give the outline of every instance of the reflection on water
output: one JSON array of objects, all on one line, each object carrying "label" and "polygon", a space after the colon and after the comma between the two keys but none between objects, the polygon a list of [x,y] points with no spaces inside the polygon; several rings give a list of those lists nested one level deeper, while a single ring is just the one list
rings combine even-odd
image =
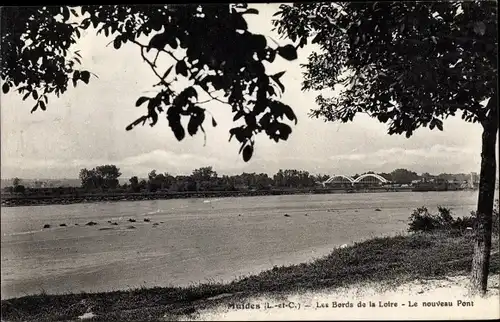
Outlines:
[{"label": "reflection on water", "polygon": [[[207,199],[160,200],[150,201],[63,205],[28,207],[2,208],[1,219],[2,237],[2,298],[17,296],[45,291],[49,293],[116,290],[130,287],[179,285],[208,280],[228,280],[246,274],[253,273],[279,265],[304,262],[329,253],[333,247],[377,236],[404,232],[412,209],[424,205],[434,211],[438,205],[452,208],[457,215],[464,216],[475,208],[477,197],[476,192],[417,192],[314,195],[301,195]],[[85,226],[90,221],[98,222],[96,226]],[[47,223],[51,228],[41,229]]]}]

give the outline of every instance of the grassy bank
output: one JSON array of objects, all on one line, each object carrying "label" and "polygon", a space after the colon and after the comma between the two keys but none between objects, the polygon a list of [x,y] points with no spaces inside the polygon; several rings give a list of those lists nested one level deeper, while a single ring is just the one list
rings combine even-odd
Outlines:
[{"label": "grassy bank", "polygon": [[[377,238],[355,244],[349,247],[333,250],[330,255],[309,263],[284,267],[278,267],[225,284],[219,283],[201,284],[183,288],[163,288],[139,289],[102,293],[89,293],[58,295],[41,294],[1,301],[1,313],[2,321],[43,321],[77,320],[82,314],[92,312],[95,320],[112,320],[116,321],[137,320],[154,320],[174,319],[178,316],[193,313],[197,310],[254,296],[266,296],[277,297],[290,292],[300,292],[348,286],[355,283],[372,282],[379,282],[394,286],[415,279],[437,278],[466,273],[470,268],[473,249],[471,234],[466,232],[441,231],[429,233],[420,233],[403,236]],[[492,253],[490,273],[498,273],[500,269],[499,253]],[[498,249],[498,237],[494,237],[492,250]]]}]

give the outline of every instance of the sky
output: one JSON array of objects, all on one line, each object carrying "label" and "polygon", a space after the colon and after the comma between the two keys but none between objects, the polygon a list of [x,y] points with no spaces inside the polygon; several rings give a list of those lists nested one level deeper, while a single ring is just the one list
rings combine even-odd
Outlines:
[{"label": "sky", "polygon": [[[357,115],[352,123],[335,123],[309,118],[308,113],[316,107],[315,98],[318,93],[301,91],[302,73],[301,64],[306,62],[308,54],[317,49],[310,46],[298,52],[299,58],[291,63],[278,57],[268,69],[270,73],[287,71],[281,79],[286,89],[281,101],[293,107],[298,120],[288,141],[273,142],[264,134],[258,135],[253,158],[246,164],[238,153],[239,145],[235,139],[228,143],[229,129],[233,127],[231,107],[220,103],[208,103],[203,105],[214,117],[219,126],[213,128],[208,117],[205,126],[207,137],[205,146],[202,134],[177,142],[163,113],[155,127],[138,126],[131,131],[124,131],[127,125],[145,113],[145,107],[135,107],[137,97],[154,93],[155,76],[141,58],[139,48],[132,44],[126,44],[118,51],[108,44],[112,39],[96,36],[94,30],[88,30],[76,46],[83,57],[82,68],[94,72],[99,78],[92,77],[90,83],[72,87],[61,97],[50,97],[47,111],[31,112],[33,100],[22,101],[22,97],[11,92],[0,96],[1,122],[1,178],[77,178],[80,169],[105,164],[117,164],[125,178],[135,175],[145,178],[152,169],[173,174],[189,174],[194,169],[210,165],[220,174],[238,174],[244,172],[263,172],[274,175],[279,169],[301,169],[311,173],[352,175],[369,171],[389,172],[397,168],[406,168],[417,172],[442,173],[479,172],[480,162],[481,125],[463,122],[459,117],[444,120],[444,132],[420,128],[409,140],[403,135],[387,135],[387,126],[364,115]],[[283,45],[289,43],[272,32],[271,19],[279,4],[258,4],[259,15],[246,15],[251,32],[268,35]],[[162,61],[159,65],[167,69],[169,61]],[[335,91],[325,94],[336,95]]]}]

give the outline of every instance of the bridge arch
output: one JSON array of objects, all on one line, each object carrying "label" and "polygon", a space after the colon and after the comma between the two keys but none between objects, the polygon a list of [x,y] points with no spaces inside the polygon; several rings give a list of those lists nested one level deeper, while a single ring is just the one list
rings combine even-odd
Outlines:
[{"label": "bridge arch", "polygon": [[332,175],[331,177],[324,182],[324,184],[328,184],[333,182],[336,178],[343,178],[349,181],[351,184],[354,183],[355,180],[348,176],[344,175]]},{"label": "bridge arch", "polygon": [[364,174],[360,176],[353,181],[353,184],[357,183],[364,179],[368,177],[372,177],[377,179],[382,183],[387,183],[388,181],[388,180],[381,176],[376,174]]}]

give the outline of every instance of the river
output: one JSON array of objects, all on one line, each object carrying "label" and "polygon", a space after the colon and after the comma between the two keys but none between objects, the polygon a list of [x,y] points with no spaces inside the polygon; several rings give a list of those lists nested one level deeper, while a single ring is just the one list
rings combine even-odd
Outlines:
[{"label": "river", "polygon": [[[1,299],[43,292],[49,293],[88,292],[118,290],[131,287],[176,286],[209,281],[225,281],[271,268],[275,265],[285,265],[304,262],[326,255],[335,247],[378,236],[405,232],[411,210],[424,205],[434,212],[438,205],[451,207],[458,216],[468,215],[477,204],[477,192],[463,191],[451,192],[411,192],[297,195],[208,199],[165,200],[1,208]],[[95,221],[97,225],[87,226],[88,221]],[[41,229],[46,224],[51,224],[51,229]],[[108,221],[118,223],[112,226]]]}]

